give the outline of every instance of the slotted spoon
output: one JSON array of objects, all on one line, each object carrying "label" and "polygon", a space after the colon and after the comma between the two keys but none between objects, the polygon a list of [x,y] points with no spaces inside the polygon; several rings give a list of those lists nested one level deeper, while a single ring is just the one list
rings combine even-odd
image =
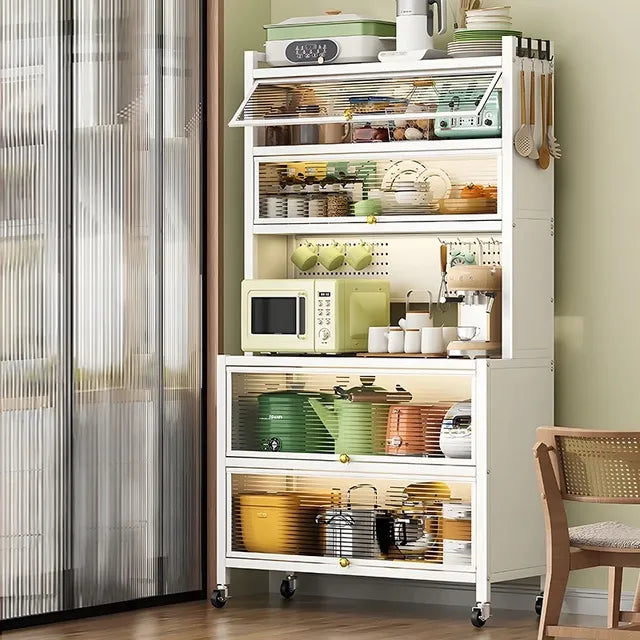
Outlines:
[{"label": "slotted spoon", "polygon": [[547,80],[548,85],[547,92],[547,139],[550,155],[554,158],[559,160],[562,156],[562,150],[554,135],[554,127],[553,112],[554,108],[553,97],[553,66],[548,73]]},{"label": "slotted spoon", "polygon": [[521,117],[521,126],[515,135],[514,144],[517,153],[523,157],[528,157],[534,146],[533,137],[531,127],[528,123],[527,119],[526,104],[526,89],[524,65],[521,70],[520,79],[520,95]]},{"label": "slotted spoon", "polygon": [[536,83],[535,64],[532,63],[530,78],[530,115],[531,135],[532,147],[528,157],[533,160],[538,160],[539,154],[535,141],[536,121]]}]

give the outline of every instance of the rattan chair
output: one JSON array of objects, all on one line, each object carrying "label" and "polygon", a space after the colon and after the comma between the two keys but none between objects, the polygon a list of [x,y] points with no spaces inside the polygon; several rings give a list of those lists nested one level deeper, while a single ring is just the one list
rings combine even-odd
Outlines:
[{"label": "rattan chair", "polygon": [[[547,572],[538,639],[545,640],[552,638],[580,638],[600,640],[640,640],[640,580],[637,587],[632,612],[620,612],[620,603],[623,567],[640,568],[640,529],[615,522],[605,522],[569,528],[563,500],[590,503],[619,504],[640,504],[640,432],[623,432],[584,430],[554,427],[542,427],[537,430],[538,440],[534,450],[545,515],[547,555]],[[607,628],[594,628],[559,626],[559,617],[570,571],[598,566],[609,566],[609,583]]]}]

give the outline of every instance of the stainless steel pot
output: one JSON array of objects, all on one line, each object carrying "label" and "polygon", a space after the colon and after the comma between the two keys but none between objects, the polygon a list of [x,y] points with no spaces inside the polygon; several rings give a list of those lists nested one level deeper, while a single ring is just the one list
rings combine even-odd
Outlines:
[{"label": "stainless steel pot", "polygon": [[[374,486],[367,484],[359,484],[349,488],[347,492],[346,508],[329,509],[316,517],[316,523],[326,527],[325,542],[325,555],[331,557],[379,558],[388,552],[391,544],[392,526],[392,520],[389,511],[380,508],[378,504],[378,495],[377,490]],[[362,488],[368,488],[372,490],[374,495],[374,505],[369,508],[353,508],[351,500],[352,491]]]},{"label": "stainless steel pot", "polygon": [[393,543],[405,558],[423,558],[436,550],[439,542],[439,532],[440,520],[438,516],[426,512],[425,508],[422,504],[404,503],[401,512],[393,517]]}]

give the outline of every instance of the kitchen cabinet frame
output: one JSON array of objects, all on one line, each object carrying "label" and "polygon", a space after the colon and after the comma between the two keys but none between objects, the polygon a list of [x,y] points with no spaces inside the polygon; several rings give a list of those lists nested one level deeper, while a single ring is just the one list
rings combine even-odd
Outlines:
[{"label": "kitchen cabinet frame", "polygon": [[[261,66],[265,56],[252,51],[245,54],[245,90],[248,97],[255,82],[338,77],[345,82],[370,75],[466,73],[494,71],[499,76],[502,95],[502,138],[273,147],[257,147],[258,137],[250,125],[245,130],[244,278],[265,278],[258,255],[276,244],[304,237],[385,235],[392,243],[394,238],[412,236],[432,243],[445,234],[466,238],[478,235],[500,239],[503,274],[502,326],[502,358],[490,360],[363,358],[327,356],[220,356],[218,361],[217,474],[217,594],[224,604],[229,591],[230,570],[237,568],[279,571],[290,577],[300,572],[400,578],[476,585],[475,613],[483,622],[490,617],[491,584],[545,574],[544,529],[531,451],[537,426],[553,423],[553,290],[554,183],[553,162],[548,172],[516,154],[512,141],[520,122],[519,77],[523,60],[516,55],[516,38],[504,37],[502,57],[370,64],[275,68]],[[353,560],[345,569],[339,566],[336,558],[270,555],[234,551],[231,547],[231,509],[230,476],[235,473],[355,476],[449,480],[472,484],[473,563],[469,570],[448,570],[445,565],[385,560]],[[268,454],[231,450],[231,375],[295,370],[313,372],[415,375],[469,375],[472,379],[473,459],[409,459],[403,456],[355,456],[345,465],[333,454]],[[365,221],[263,220],[258,218],[258,163],[331,157],[358,158],[444,157],[461,152],[490,155],[498,160],[499,207],[496,216],[396,216],[372,225]],[[536,66],[536,91],[540,78],[540,62]]]}]

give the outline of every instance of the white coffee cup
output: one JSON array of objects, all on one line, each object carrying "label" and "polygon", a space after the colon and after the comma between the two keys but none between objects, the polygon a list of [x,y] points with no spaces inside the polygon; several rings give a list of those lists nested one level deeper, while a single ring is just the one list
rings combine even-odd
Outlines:
[{"label": "white coffee cup", "polygon": [[444,340],[442,327],[431,327],[421,329],[421,353],[431,355],[442,355],[445,351],[446,348]]},{"label": "white coffee cup", "polygon": [[404,350],[405,353],[420,353],[421,347],[421,329],[408,329],[405,331]]},{"label": "white coffee cup", "polygon": [[389,327],[370,327],[368,333],[368,353],[388,353],[388,335]]},{"label": "white coffee cup", "polygon": [[404,352],[405,332],[399,327],[389,327],[387,332],[388,344],[388,353],[400,353]]},{"label": "white coffee cup", "polygon": [[458,340],[457,327],[442,327],[445,348],[447,348],[450,342]]},{"label": "white coffee cup", "polygon": [[399,321],[399,325],[404,329],[420,329],[433,326],[433,321],[429,313],[430,312],[407,312],[406,319],[404,318]]}]

